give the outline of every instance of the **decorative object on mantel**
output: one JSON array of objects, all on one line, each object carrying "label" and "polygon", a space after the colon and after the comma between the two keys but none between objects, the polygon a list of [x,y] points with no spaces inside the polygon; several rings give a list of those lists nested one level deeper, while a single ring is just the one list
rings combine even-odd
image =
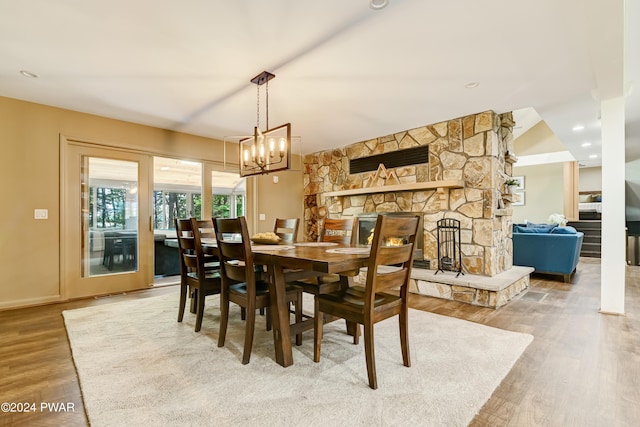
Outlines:
[{"label": "decorative object on mantel", "polygon": [[382,163],[380,163],[375,173],[371,174],[363,180],[363,188],[379,187],[387,185],[399,185],[400,181],[395,171],[393,170],[388,171]]},{"label": "decorative object on mantel", "polygon": [[[291,124],[287,123],[269,130],[268,101],[268,82],[276,76],[264,70],[250,81],[257,85],[257,118],[253,136],[241,139],[239,143],[240,160],[240,176],[261,175],[276,171],[291,169]],[[260,88],[263,84],[266,89],[266,129],[264,133],[260,128]]]},{"label": "decorative object on mantel", "polygon": [[510,178],[504,182],[505,190],[506,194],[516,194],[516,189],[520,184],[520,183],[517,179],[513,178]]},{"label": "decorative object on mantel", "polygon": [[457,272],[456,278],[463,273],[462,268],[461,251],[460,247],[461,239],[461,232],[460,221],[452,218],[445,218],[437,221],[438,268],[435,274],[441,271],[450,271]]},{"label": "decorative object on mantel", "polygon": [[517,162],[518,160],[518,159],[514,154],[507,151],[505,154],[505,161],[512,164]]}]

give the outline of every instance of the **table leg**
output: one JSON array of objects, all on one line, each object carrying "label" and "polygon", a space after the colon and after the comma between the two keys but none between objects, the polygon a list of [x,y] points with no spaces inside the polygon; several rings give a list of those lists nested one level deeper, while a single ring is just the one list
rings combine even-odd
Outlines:
[{"label": "table leg", "polygon": [[269,282],[271,305],[272,326],[273,330],[276,362],[284,367],[289,366],[293,364],[292,346],[291,345],[290,319],[289,308],[286,299],[286,293],[285,291],[286,285],[282,266],[269,264],[267,267],[270,278]]}]

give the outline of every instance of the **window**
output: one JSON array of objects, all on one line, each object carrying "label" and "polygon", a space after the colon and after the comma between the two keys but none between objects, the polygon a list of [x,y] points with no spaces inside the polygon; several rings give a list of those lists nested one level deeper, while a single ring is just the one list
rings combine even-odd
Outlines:
[{"label": "window", "polygon": [[217,171],[212,171],[212,217],[233,218],[239,217],[245,215],[245,209],[246,187],[245,178],[240,177],[234,173],[228,173]]},{"label": "window", "polygon": [[202,163],[159,157],[154,157],[154,181],[153,204],[153,225],[155,230],[171,230],[175,228],[174,223],[176,218],[201,217],[202,213]]}]

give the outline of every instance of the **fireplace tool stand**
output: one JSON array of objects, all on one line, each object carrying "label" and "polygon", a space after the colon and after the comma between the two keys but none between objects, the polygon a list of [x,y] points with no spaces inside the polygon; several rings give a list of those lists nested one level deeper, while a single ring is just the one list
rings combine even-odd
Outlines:
[{"label": "fireplace tool stand", "polygon": [[435,274],[441,271],[450,271],[457,272],[456,277],[464,273],[462,269],[460,245],[460,221],[450,218],[438,220],[437,225],[438,262],[438,269]]}]

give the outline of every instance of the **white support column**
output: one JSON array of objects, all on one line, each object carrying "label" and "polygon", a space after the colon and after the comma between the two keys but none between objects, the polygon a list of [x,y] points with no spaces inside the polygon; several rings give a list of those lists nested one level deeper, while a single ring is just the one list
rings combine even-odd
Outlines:
[{"label": "white support column", "polygon": [[603,199],[602,214],[601,303],[600,311],[605,313],[624,314],[625,282],[626,259],[625,248],[625,113],[625,104],[623,96],[601,102],[602,164],[602,195]]}]

